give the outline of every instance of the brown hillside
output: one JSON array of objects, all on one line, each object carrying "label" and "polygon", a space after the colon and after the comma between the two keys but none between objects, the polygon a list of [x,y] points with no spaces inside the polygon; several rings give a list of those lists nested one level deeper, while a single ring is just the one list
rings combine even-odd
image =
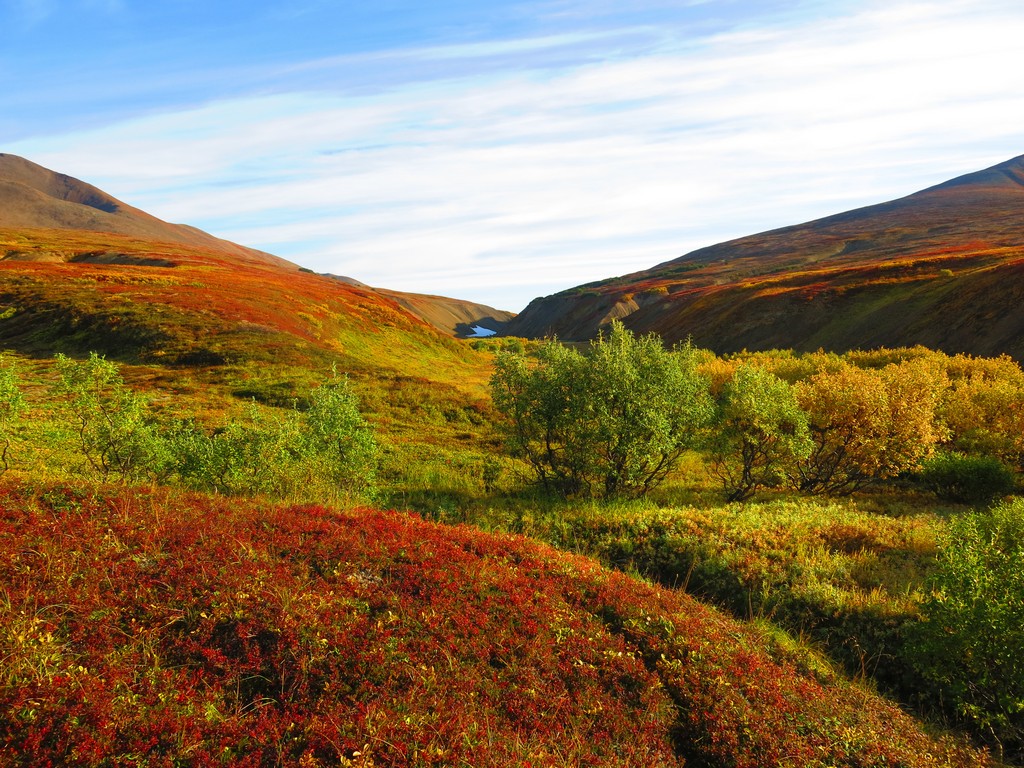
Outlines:
[{"label": "brown hillside", "polygon": [[278,257],[217,238],[193,227],[170,224],[122,202],[93,186],[72,177],[49,170],[20,157],[0,153],[0,229],[56,229],[114,233],[157,242],[165,242],[218,250],[242,260],[296,268],[291,263]]},{"label": "brown hillside", "polygon": [[670,342],[692,337],[696,343],[722,352],[773,347],[844,349],[924,344],[948,351],[987,354],[1007,353],[1024,359],[1024,314],[1020,309],[1024,291],[1024,156],[893,201],[712,246],[642,271],[536,300],[508,326],[507,333],[528,336],[556,335],[566,339],[592,339],[602,325],[617,317],[633,330],[659,333]]},{"label": "brown hillside", "polygon": [[488,306],[463,300],[431,295],[410,293],[385,289],[373,289],[380,294],[393,300],[408,311],[436,328],[457,337],[464,338],[474,335],[473,328],[479,326],[498,333],[516,314]]}]

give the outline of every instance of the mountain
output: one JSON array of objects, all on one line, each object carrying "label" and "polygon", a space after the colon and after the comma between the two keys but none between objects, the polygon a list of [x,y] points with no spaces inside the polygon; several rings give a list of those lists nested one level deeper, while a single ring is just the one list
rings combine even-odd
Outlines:
[{"label": "mountain", "polygon": [[36,355],[97,351],[122,360],[178,365],[209,365],[260,360],[322,366],[333,360],[352,371],[390,371],[395,375],[421,375],[435,381],[445,370],[465,364],[467,351],[448,337],[458,334],[457,324],[503,316],[498,310],[456,300],[379,291],[353,281],[345,282],[312,273],[284,259],[214,237],[193,227],[169,224],[123,202],[89,184],[7,153],[0,155],[0,347]]},{"label": "mountain", "polygon": [[590,284],[535,300],[505,328],[504,334],[534,337],[554,335],[566,340],[592,339],[604,324],[617,317],[636,332],[656,332],[672,343],[690,337],[696,344],[722,352],[771,348],[840,350],[921,344],[946,351],[989,355],[1006,353],[1024,360],[1024,160],[1024,156],[944,183],[904,198],[707,247],[643,271]]},{"label": "mountain", "polygon": [[291,263],[272,255],[217,238],[193,227],[170,224],[122,202],[97,188],[72,177],[49,170],[18,156],[0,153],[0,227],[12,229],[48,229],[108,232],[156,242],[165,242],[214,249],[242,260],[295,268]]},{"label": "mountain", "polygon": [[378,288],[376,292],[393,300],[409,312],[437,328],[460,338],[474,336],[477,327],[498,333],[515,317],[515,313],[495,309],[489,306],[458,299],[431,295],[410,293]]}]

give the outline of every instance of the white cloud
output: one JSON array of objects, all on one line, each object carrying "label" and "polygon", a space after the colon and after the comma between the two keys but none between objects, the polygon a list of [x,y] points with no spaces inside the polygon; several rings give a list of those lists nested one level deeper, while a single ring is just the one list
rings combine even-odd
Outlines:
[{"label": "white cloud", "polygon": [[[89,181],[164,218],[194,224],[235,240],[279,253],[314,269],[351,275],[371,284],[472,298],[515,310],[540,293],[650,266],[700,246],[898,196],[1020,154],[1024,107],[1018,49],[1024,34],[1024,11],[1013,5],[949,2],[864,4],[857,15],[732,33],[559,69],[497,72],[397,87],[362,97],[303,93],[221,102],[184,112],[148,117],[98,131],[22,143],[9,149]],[[549,38],[512,44],[508,51],[529,51],[560,42]],[[489,53],[467,49],[445,55]]]}]

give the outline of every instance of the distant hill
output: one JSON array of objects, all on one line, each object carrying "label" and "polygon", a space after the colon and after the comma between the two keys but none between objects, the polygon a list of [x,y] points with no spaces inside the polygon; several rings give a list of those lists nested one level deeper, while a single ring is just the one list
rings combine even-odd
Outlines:
[{"label": "distant hill", "polygon": [[488,306],[463,300],[431,295],[419,294],[383,289],[374,289],[380,294],[393,300],[408,311],[431,325],[455,336],[462,338],[473,336],[475,328],[480,327],[497,333],[515,317],[515,313],[495,309]]},{"label": "distant hill", "polygon": [[339,280],[312,273],[284,259],[214,237],[193,227],[169,224],[119,200],[89,184],[9,154],[0,154],[0,347],[38,355],[98,351],[118,359],[179,365],[208,365],[257,360],[323,365],[334,359],[349,370],[459,379],[460,373],[442,371],[465,364],[467,351],[446,337],[460,334],[466,326],[511,316],[470,302],[374,289],[353,280]]},{"label": "distant hill", "polygon": [[840,350],[922,344],[946,351],[989,355],[1005,353],[1024,360],[1024,160],[1024,155],[982,171],[969,174],[901,199],[707,247],[643,271],[593,283],[533,301],[505,330],[506,334],[533,337],[554,335],[567,340],[592,339],[603,325],[618,317],[636,332],[656,332],[672,343],[690,337],[699,345],[721,352],[773,348]]},{"label": "distant hill", "polygon": [[121,361],[176,366],[208,367],[229,364],[283,364],[323,372],[336,363],[342,371],[379,380],[409,377],[458,385],[467,378],[482,378],[485,363],[470,350],[404,307],[395,299],[367,287],[345,283],[305,270],[286,260],[214,237],[191,227],[169,224],[114,198],[95,187],[10,155],[0,155],[0,348],[46,358],[57,352],[80,354],[95,351]]}]

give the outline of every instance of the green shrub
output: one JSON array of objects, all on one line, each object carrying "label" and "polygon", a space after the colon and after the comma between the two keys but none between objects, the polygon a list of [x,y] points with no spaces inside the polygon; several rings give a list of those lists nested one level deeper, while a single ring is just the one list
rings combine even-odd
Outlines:
[{"label": "green shrub", "polygon": [[9,467],[10,437],[25,406],[19,386],[16,373],[12,365],[7,364],[4,356],[0,354],[0,477],[4,474]]},{"label": "green shrub", "polygon": [[637,338],[616,320],[607,336],[601,335],[584,354],[551,340],[538,349],[536,365],[530,365],[524,356],[507,353],[499,356],[491,383],[495,407],[507,418],[503,426],[506,442],[513,454],[526,459],[544,489],[563,496],[640,497],[662,482],[713,415],[708,382],[696,372],[695,350],[687,346],[669,352],[655,335]]},{"label": "green shrub", "polygon": [[333,492],[343,495],[370,495],[374,489],[379,456],[378,447],[372,431],[359,411],[357,398],[350,388],[346,379],[335,376],[313,391],[310,398],[310,405],[299,426],[298,457],[305,482],[326,484]]},{"label": "green shrub", "polygon": [[982,504],[1012,493],[1016,486],[1016,477],[1012,470],[995,457],[966,455],[959,453],[938,453],[924,462],[921,477],[924,484],[942,499],[971,504]]},{"label": "green shrub", "polygon": [[712,439],[712,470],[722,481],[729,501],[742,501],[753,495],[758,489],[779,486],[784,481],[787,469],[796,461],[809,455],[813,447],[808,424],[808,415],[800,408],[793,386],[764,369],[748,365],[741,365],[723,389],[716,432]]},{"label": "green shrub", "polygon": [[161,474],[167,462],[166,448],[144,397],[126,387],[116,364],[92,352],[86,360],[76,361],[58,353],[55,362],[58,378],[52,389],[61,416],[70,431],[89,468],[104,479],[115,478],[123,482],[132,482]]},{"label": "green shrub", "polygon": [[282,414],[267,413],[254,403],[248,406],[243,419],[231,418],[224,426],[207,432],[193,422],[184,422],[171,429],[168,434],[177,474],[183,484],[194,489],[236,495],[264,494],[281,497],[287,495],[291,487],[290,477],[295,462],[298,427],[294,412],[287,411]]},{"label": "green shrub", "polygon": [[935,690],[935,699],[951,705],[978,733],[991,739],[1002,751],[1018,754],[1024,749],[1024,559],[1024,499],[1018,498],[989,510],[966,515],[953,521],[940,549],[932,596],[923,604],[924,620],[913,634],[909,652],[916,667]]},{"label": "green shrub", "polygon": [[378,457],[376,441],[358,409],[358,403],[345,380],[336,377],[311,392],[309,411],[266,409],[251,402],[242,418],[232,418],[223,426],[208,432],[190,421],[180,423],[167,432],[179,479],[190,488],[234,495],[263,494],[278,497],[300,497],[332,500],[370,495],[373,491]]}]

